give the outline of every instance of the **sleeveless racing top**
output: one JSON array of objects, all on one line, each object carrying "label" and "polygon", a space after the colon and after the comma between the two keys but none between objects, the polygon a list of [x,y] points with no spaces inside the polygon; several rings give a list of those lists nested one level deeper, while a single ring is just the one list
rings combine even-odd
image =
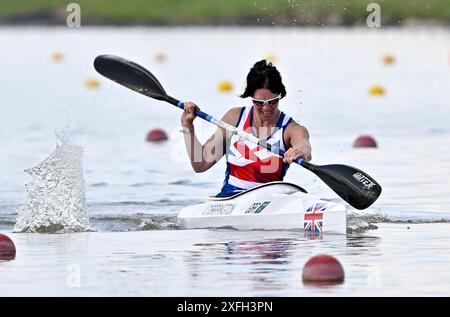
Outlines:
[{"label": "sleeveless racing top", "polygon": [[[225,197],[235,194],[240,191],[252,188],[261,184],[274,181],[282,181],[290,164],[283,162],[282,158],[264,148],[239,137],[238,135],[233,135],[230,139],[226,154],[227,167],[226,169],[225,178],[221,192],[216,197]],[[284,131],[293,119],[281,111],[273,133],[266,139],[266,142],[286,151],[283,137]],[[242,107],[237,127],[248,133],[252,133],[253,110],[253,106]]]}]

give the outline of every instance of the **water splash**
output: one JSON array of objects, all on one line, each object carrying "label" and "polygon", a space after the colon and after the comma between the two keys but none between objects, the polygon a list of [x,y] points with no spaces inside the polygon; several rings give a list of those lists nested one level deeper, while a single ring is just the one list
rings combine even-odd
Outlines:
[{"label": "water splash", "polygon": [[19,208],[14,232],[64,233],[69,232],[79,232],[89,230],[89,219],[85,195],[85,184],[82,165],[83,148],[73,143],[69,140],[67,131],[56,132],[57,140],[56,149],[48,158],[34,167],[26,170],[33,178],[26,186],[27,192],[27,199],[25,204]]},{"label": "water splash", "polygon": [[364,210],[359,210],[352,208],[354,207],[347,206],[347,233],[362,233],[366,231],[371,230],[378,229],[377,223],[383,222],[387,222],[387,217],[385,213],[381,209],[375,208],[371,208]]}]

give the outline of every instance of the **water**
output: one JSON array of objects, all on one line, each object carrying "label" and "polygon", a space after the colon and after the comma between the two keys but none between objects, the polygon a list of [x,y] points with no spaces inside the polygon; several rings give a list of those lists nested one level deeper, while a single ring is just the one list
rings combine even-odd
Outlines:
[{"label": "water", "polygon": [[[62,28],[0,28],[2,66],[0,98],[0,170],[2,189],[0,193],[0,230],[13,238],[18,249],[17,260],[0,263],[0,294],[32,295],[40,288],[45,295],[152,295],[292,296],[309,295],[449,295],[449,274],[445,269],[449,253],[445,251],[448,245],[450,148],[449,73],[450,31],[443,29],[332,29],[322,30],[303,28],[282,29],[84,28],[77,30]],[[244,88],[246,74],[253,63],[269,54],[274,54],[288,92],[280,107],[310,129],[315,164],[338,163],[353,165],[369,173],[383,186],[382,196],[370,209],[363,212],[351,211],[349,229],[377,226],[375,230],[361,230],[345,236],[324,235],[322,239],[310,240],[300,232],[240,232],[225,230],[179,230],[174,217],[183,206],[201,202],[204,196],[214,194],[219,190],[224,174],[223,160],[205,174],[192,173],[178,128],[180,111],[168,104],[160,103],[128,90],[97,75],[91,65],[95,57],[104,53],[117,54],[140,63],[153,72],[173,97],[197,102],[204,111],[219,117],[231,106],[248,103],[236,97]],[[92,232],[72,234],[11,234],[19,207],[26,202],[25,184],[30,182],[30,176],[23,171],[42,161],[55,149],[55,131],[68,126],[72,142],[83,147],[86,199]],[[311,288],[303,285],[300,279],[302,266],[312,254],[330,253],[342,260],[346,273],[346,283],[332,288]],[[285,180],[298,183],[320,198],[340,199],[309,171],[292,166]],[[149,145],[144,139],[148,129],[162,127],[170,133],[171,142]],[[351,145],[356,136],[365,133],[375,135],[379,149],[353,149]],[[218,94],[216,84],[223,79],[232,80],[236,90],[231,94]],[[369,96],[366,91],[374,83],[381,83],[388,91],[384,97]],[[214,131],[214,127],[196,120],[197,129],[204,141]],[[392,66],[383,66],[380,61],[385,52],[392,52],[398,61]],[[101,89],[87,90],[83,82],[92,76],[101,81]],[[52,63],[51,54],[57,50],[65,53],[62,63]],[[161,51],[168,55],[165,63],[158,63],[153,57]],[[81,288],[71,279],[79,267]]]},{"label": "water", "polygon": [[[353,296],[448,296],[450,277],[446,264],[450,259],[449,235],[450,225],[446,223],[434,224],[380,224],[380,229],[356,236],[326,235],[321,239],[311,241],[298,232],[256,231],[245,232],[222,230],[186,230],[164,231],[102,232],[57,235],[41,234],[11,234],[18,249],[17,260],[0,263],[1,295],[80,296],[97,296],[105,294],[111,296]],[[327,253],[338,257],[345,269],[345,283],[326,287],[304,286],[301,280],[302,268],[311,255]]]},{"label": "water", "polygon": [[67,232],[81,232],[89,230],[89,219],[85,196],[85,188],[82,164],[82,148],[70,142],[67,135],[67,131],[62,131],[57,135],[58,141],[55,151],[46,159],[31,169],[26,170],[33,179],[27,186],[27,202],[18,209],[18,214],[14,230],[16,232],[62,233]]}]

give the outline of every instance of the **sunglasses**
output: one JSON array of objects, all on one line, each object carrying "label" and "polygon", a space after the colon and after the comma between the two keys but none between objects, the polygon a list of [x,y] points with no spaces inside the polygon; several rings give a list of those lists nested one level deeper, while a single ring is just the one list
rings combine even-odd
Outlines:
[{"label": "sunglasses", "polygon": [[267,100],[263,100],[251,98],[255,106],[264,106],[264,104],[268,104],[269,106],[273,106],[277,104],[281,98],[281,94],[276,97]]}]

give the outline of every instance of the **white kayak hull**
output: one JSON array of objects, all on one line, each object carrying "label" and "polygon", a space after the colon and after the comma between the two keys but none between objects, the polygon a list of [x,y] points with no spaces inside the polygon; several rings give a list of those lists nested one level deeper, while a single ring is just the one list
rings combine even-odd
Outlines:
[{"label": "white kayak hull", "polygon": [[181,226],[186,229],[207,228],[233,228],[239,230],[301,230],[319,234],[323,232],[346,234],[346,205],[342,203],[337,203],[319,199],[306,193],[297,185],[284,182],[271,182],[228,198],[209,197],[205,203],[191,206],[182,209],[177,217]]}]

